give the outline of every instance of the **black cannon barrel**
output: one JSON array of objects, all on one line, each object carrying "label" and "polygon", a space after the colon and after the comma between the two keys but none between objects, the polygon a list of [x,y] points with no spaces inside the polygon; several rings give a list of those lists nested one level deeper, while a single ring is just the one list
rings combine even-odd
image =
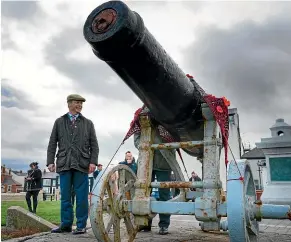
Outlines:
[{"label": "black cannon barrel", "polygon": [[85,23],[83,32],[86,40],[91,46],[95,55],[109,65],[133,91],[150,110],[154,117],[169,130],[172,135],[178,140],[187,141],[201,139],[203,135],[203,119],[201,113],[201,95],[195,88],[191,81],[166,52],[144,25],[142,18],[135,12],[130,10],[126,4],[120,1],[109,1],[99,6],[91,12]]},{"label": "black cannon barrel", "polygon": [[191,82],[167,53],[146,28],[142,19],[137,13],[130,10],[126,4],[120,1],[111,1],[105,3],[94,9],[88,17],[84,26],[84,37],[91,46],[96,56],[105,61],[122,79],[145,104],[159,121],[169,124],[179,123],[189,118],[197,105],[197,101],[195,98],[194,87]]}]

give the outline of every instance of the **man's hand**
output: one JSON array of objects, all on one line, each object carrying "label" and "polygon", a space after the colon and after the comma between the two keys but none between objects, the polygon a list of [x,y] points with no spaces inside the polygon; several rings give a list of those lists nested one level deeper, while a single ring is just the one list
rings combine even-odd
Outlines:
[{"label": "man's hand", "polygon": [[27,178],[25,179],[27,180],[31,180],[33,179],[29,177]]},{"label": "man's hand", "polygon": [[48,166],[48,170],[51,172],[55,172],[55,164],[51,164]]},{"label": "man's hand", "polygon": [[96,165],[94,164],[90,164],[89,169],[89,174],[93,173],[95,171],[96,167]]}]

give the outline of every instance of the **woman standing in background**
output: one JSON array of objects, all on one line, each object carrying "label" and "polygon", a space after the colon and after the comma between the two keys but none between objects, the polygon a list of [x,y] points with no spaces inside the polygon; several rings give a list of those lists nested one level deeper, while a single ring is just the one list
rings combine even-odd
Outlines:
[{"label": "woman standing in background", "polygon": [[[38,167],[38,163],[36,162],[32,162],[30,165],[31,170],[28,171],[28,175],[25,179],[27,183],[27,187],[26,200],[29,211],[33,213],[36,213],[37,206],[38,200],[37,200],[39,192],[42,188],[41,183],[42,173],[40,169]],[[33,198],[33,208],[32,210],[31,195]]]}]

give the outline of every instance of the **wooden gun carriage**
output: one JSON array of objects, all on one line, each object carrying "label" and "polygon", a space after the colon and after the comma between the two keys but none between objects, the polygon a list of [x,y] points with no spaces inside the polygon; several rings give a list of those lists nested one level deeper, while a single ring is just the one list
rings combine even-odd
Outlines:
[{"label": "wooden gun carriage", "polygon": [[[220,156],[223,149],[227,152],[228,146],[228,101],[224,98],[216,98],[205,93],[191,76],[186,76],[145,27],[142,19],[139,14],[130,10],[126,4],[120,1],[109,1],[94,9],[85,22],[83,33],[86,40],[90,45],[95,55],[110,66],[142,101],[155,119],[170,134],[171,142],[160,144],[154,144],[152,138],[153,126],[148,113],[141,112],[138,119],[141,132],[141,143],[139,149],[138,170],[136,175],[126,165],[119,165],[100,174],[96,180],[92,192],[90,211],[90,217],[93,231],[98,241],[119,241],[123,238],[133,241],[137,233],[137,227],[147,224],[148,218],[158,214],[194,215],[200,223],[201,229],[208,231],[228,230],[230,241],[236,242],[249,241],[258,241],[259,231],[259,221],[263,218],[271,218],[290,219],[290,206],[263,204],[256,199],[256,190],[251,170],[248,161],[234,157],[228,163],[226,159],[227,173],[227,184],[226,199],[223,195],[220,173]],[[191,156],[196,157],[202,162],[203,172],[203,182],[187,182],[178,163],[169,164],[179,181],[157,182],[151,182],[153,150],[158,149],[178,149],[182,149]],[[169,201],[157,201],[149,195],[152,188],[180,188],[180,194]],[[112,186],[112,176],[118,172],[118,193]],[[202,188],[203,192],[190,191],[190,188]],[[227,216],[227,220],[221,219]]]}]

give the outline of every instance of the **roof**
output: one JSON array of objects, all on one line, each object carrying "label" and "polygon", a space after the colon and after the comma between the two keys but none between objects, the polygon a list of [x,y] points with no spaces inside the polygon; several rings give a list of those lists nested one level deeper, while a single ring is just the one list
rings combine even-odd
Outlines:
[{"label": "roof", "polygon": [[21,186],[23,185],[18,182],[12,179],[12,177],[8,176],[4,178],[4,180],[2,184],[11,185],[17,185]]},{"label": "roof", "polygon": [[12,171],[15,175],[20,176],[27,176],[27,173],[22,172],[18,171]]},{"label": "roof", "polygon": [[262,149],[256,147],[256,148],[253,149],[242,155],[242,158],[253,159],[265,159],[265,156],[262,150]]}]

